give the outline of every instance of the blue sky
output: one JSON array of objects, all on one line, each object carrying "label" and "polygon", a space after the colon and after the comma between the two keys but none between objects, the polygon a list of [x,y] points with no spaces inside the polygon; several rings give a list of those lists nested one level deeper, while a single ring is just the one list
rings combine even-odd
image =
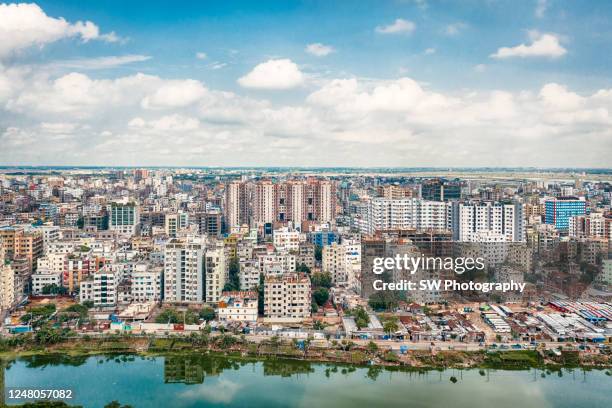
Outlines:
[{"label": "blue sky", "polygon": [[[420,165],[543,165],[606,166],[610,151],[609,101],[601,96],[612,88],[612,23],[612,1],[525,0],[521,1],[483,0],[445,1],[421,0],[372,1],[80,1],[40,1],[36,3],[50,24],[62,17],[70,25],[61,35],[51,31],[46,39],[35,32],[21,43],[0,50],[0,64],[10,85],[3,100],[0,76],[0,100],[6,108],[0,114],[0,136],[13,150],[0,161],[51,162],[43,148],[60,135],[75,151],[65,164],[76,164],[95,152],[101,164],[187,164]],[[116,157],[103,150],[123,139],[157,141],[154,128],[173,133],[167,122],[192,123],[192,128],[176,135],[177,145],[219,146],[228,139],[245,138],[239,149],[229,141],[216,155],[205,156],[160,154],[138,151]],[[137,89],[143,98],[115,113],[107,101],[86,93],[98,86],[124,86],[122,80],[140,73],[160,79]],[[143,100],[157,89],[177,85],[186,102],[162,108],[146,107]],[[268,61],[280,61],[278,77],[289,71],[286,84],[256,84],[262,76],[253,76],[251,82],[240,80]],[[324,140],[330,152],[318,161],[298,156],[312,140]],[[552,145],[556,136],[568,142],[597,146],[600,157],[583,148],[569,154]],[[93,104],[105,115],[103,124],[89,112],[78,112],[79,97]],[[90,21],[100,29],[96,37],[75,30],[77,21]],[[57,98],[58,109],[29,106],[37,97]],[[5,19],[30,18],[37,10],[19,8],[19,14],[5,14]],[[327,47],[327,55],[314,55],[305,50],[309,43]],[[494,144],[509,138],[515,141],[501,157]],[[59,94],[57,82],[70,82],[74,94]],[[252,150],[262,144],[279,148],[276,155]],[[526,152],[525,143],[549,152],[549,157]],[[24,154],[27,141],[38,144],[39,154]],[[129,58],[123,62],[102,64],[99,58]],[[375,141],[383,141],[378,154],[369,154]],[[240,123],[240,127],[218,127],[225,122]],[[465,140],[460,150],[449,139]],[[449,150],[434,156],[432,152],[447,145]],[[271,66],[262,66],[262,75],[269,75]],[[454,122],[443,129],[435,121]],[[54,129],[50,140],[41,129]],[[84,133],[94,146],[83,146]],[[240,105],[236,120],[228,117]],[[474,160],[475,145],[483,157]],[[225,159],[228,150],[234,150],[233,158]],[[399,155],[397,144],[406,149]],[[7,30],[6,39],[15,37]]]},{"label": "blue sky", "polygon": [[[575,88],[589,90],[610,85],[612,26],[612,1],[549,1],[542,17],[536,17],[537,1],[426,1],[392,1],[182,1],[178,7],[167,1],[38,1],[48,15],[63,16],[70,21],[89,19],[104,29],[114,31],[130,39],[125,45],[89,44],[76,51],[77,56],[92,56],[113,53],[132,53],[152,56],[153,60],[142,67],[128,67],[163,75],[185,75],[229,87],[235,86],[235,78],[263,60],[272,57],[285,57],[307,66],[314,72],[350,73],[357,76],[381,78],[395,78],[406,72],[423,81],[434,83],[441,88],[502,86],[508,89],[536,86],[545,81],[562,81]],[[488,56],[501,46],[512,46],[526,41],[529,29],[556,33],[567,38],[568,55],[561,60],[532,60],[492,61]],[[381,36],[375,32],[375,27],[393,22],[397,17],[413,21],[417,27],[411,35]],[[304,44],[318,42],[331,45],[338,51],[321,61],[304,53]],[[67,58],[76,55],[73,42],[50,46],[42,58]],[[225,70],[206,69],[212,60],[229,64]],[[475,75],[470,69],[479,64],[488,64],[485,75]],[[446,34],[447,26],[463,24],[455,35]],[[195,52],[206,52],[207,61],[193,61]],[[424,55],[427,48],[435,48],[435,54]]]}]

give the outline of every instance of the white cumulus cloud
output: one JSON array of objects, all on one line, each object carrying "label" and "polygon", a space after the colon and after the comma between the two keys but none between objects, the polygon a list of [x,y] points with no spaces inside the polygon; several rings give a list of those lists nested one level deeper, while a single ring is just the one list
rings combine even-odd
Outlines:
[{"label": "white cumulus cloud", "polygon": [[513,47],[502,47],[498,49],[496,53],[490,55],[491,58],[501,59],[517,57],[523,58],[532,57],[540,57],[557,58],[566,54],[567,50],[561,45],[559,36],[548,33],[539,33],[533,30],[530,35],[532,41],[531,44],[523,44]]},{"label": "white cumulus cloud", "polygon": [[101,40],[109,42],[121,41],[115,33],[101,34],[98,26],[90,21],[79,21],[71,23],[60,17],[56,18],[48,16],[38,5],[21,3],[19,4],[0,4],[0,58],[4,57],[18,51],[34,46],[40,47],[64,38],[76,37],[85,42],[92,40]]},{"label": "white cumulus cloud", "polygon": [[401,33],[407,34],[412,33],[416,28],[416,24],[411,21],[399,18],[392,23],[388,25],[376,27],[376,32],[383,34],[403,34]]},{"label": "white cumulus cloud", "polygon": [[168,81],[142,100],[142,106],[146,109],[160,109],[182,107],[190,105],[202,98],[207,93],[206,89],[202,83],[195,80],[188,79],[186,80],[176,80]]},{"label": "white cumulus cloud", "polygon": [[245,88],[268,90],[282,90],[291,89],[299,86],[303,83],[305,79],[304,75],[296,64],[289,59],[273,59],[257,65],[246,75],[238,79],[238,83]]}]

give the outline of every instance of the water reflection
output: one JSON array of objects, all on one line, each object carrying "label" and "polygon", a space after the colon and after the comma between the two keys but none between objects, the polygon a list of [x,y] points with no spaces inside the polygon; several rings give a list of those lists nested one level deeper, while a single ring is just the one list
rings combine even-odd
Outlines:
[{"label": "water reflection", "polygon": [[[253,363],[231,358],[205,355],[178,355],[176,356],[167,356],[164,360],[164,383],[171,383],[199,384],[203,383],[206,377],[217,377],[225,370],[238,370],[244,365]],[[269,359],[262,362],[264,376],[271,376],[290,377],[294,375],[314,373],[315,371],[310,362],[306,361],[297,361],[277,359]]]},{"label": "water reflection", "polygon": [[273,359],[275,360],[267,360],[263,362],[263,368],[264,376],[273,376],[290,377],[297,374],[304,374],[315,373],[311,363],[307,361],[301,361],[279,360]]},{"label": "water reflection", "polygon": [[0,379],[7,387],[26,388],[70,388],[75,390],[75,405],[102,407],[112,399],[138,407],[170,406],[179,408],[243,406],[263,407],[267,408],[288,406],[350,408],[357,406],[451,406],[461,408],[483,408],[493,405],[497,408],[528,407],[559,407],[576,408],[609,407],[612,372],[575,369],[554,370],[550,369],[517,371],[485,369],[410,370],[372,366],[362,367],[281,359],[245,360],[238,357],[214,356],[196,353],[153,357],[126,355],[98,356],[88,358],[61,356],[34,356],[7,362],[0,366]]},{"label": "water reflection", "polygon": [[164,383],[171,383],[199,384],[203,383],[206,376],[212,377],[218,376],[225,370],[229,369],[234,370],[238,370],[241,366],[239,362],[225,358],[220,358],[203,355],[181,355],[179,356],[167,356],[164,360]]}]

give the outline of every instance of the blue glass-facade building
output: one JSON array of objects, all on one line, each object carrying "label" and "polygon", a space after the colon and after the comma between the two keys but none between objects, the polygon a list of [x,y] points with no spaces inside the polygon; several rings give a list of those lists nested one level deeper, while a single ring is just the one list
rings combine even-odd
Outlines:
[{"label": "blue glass-facade building", "polygon": [[572,216],[585,215],[586,213],[586,201],[573,197],[565,197],[563,198],[558,198],[547,200],[545,202],[545,223],[548,224],[554,225],[557,230],[562,231],[567,231],[569,228],[569,221]]}]

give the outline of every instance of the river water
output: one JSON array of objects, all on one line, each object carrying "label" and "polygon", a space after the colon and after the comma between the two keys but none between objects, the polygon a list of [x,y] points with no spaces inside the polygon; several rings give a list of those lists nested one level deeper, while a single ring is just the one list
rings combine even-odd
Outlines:
[{"label": "river water", "polygon": [[[612,377],[602,370],[584,371],[580,369],[565,369],[559,372],[547,372],[535,369],[518,371],[476,369],[412,372],[389,370],[371,367],[354,367],[296,361],[272,360],[254,362],[215,356],[183,355],[166,357],[106,356],[72,358],[59,356],[42,356],[22,358],[4,364],[3,379],[6,388],[55,389],[72,389],[75,397],[68,403],[88,407],[101,407],[114,400],[137,407],[335,407],[374,407],[379,406],[472,408],[537,407],[612,407]],[[16,404],[25,400],[5,400],[8,405]]]}]

